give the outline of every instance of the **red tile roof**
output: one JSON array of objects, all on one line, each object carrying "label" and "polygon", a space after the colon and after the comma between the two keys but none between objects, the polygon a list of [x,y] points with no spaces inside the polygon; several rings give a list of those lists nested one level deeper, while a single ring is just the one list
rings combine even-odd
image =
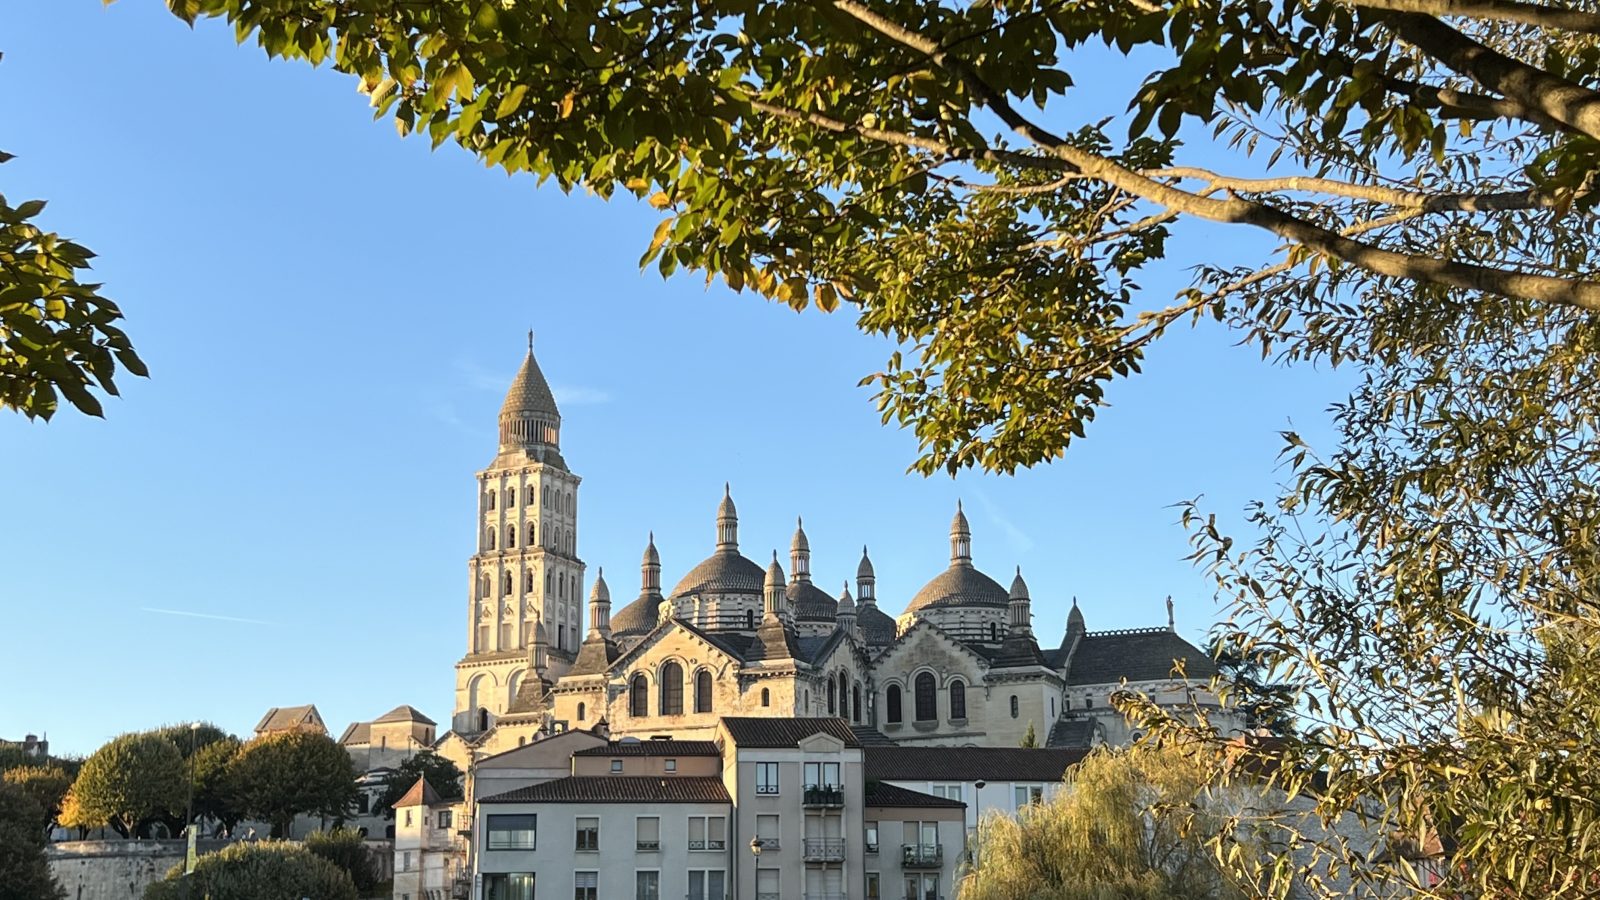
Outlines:
[{"label": "red tile roof", "polygon": [[813,717],[724,717],[722,721],[734,743],[741,748],[789,748],[798,746],[799,742],[820,732],[841,740],[847,748],[859,747],[860,743],[847,721],[841,718]]},{"label": "red tile roof", "polygon": [[513,803],[714,803],[727,804],[732,802],[720,778],[696,776],[568,776],[481,799],[484,804]]},{"label": "red tile roof", "polygon": [[966,808],[963,801],[937,797],[930,794],[910,790],[882,782],[869,781],[864,788],[864,806],[868,808],[900,807],[919,808]]},{"label": "red tile roof", "polygon": [[1083,759],[1089,751],[1079,748],[1022,748],[886,747],[868,746],[864,749],[865,777],[869,780],[933,781],[970,782],[979,780],[994,781],[1056,781],[1061,779],[1069,767]]},{"label": "red tile roof", "polygon": [[602,746],[586,748],[577,751],[572,755],[589,757],[688,756],[720,756],[720,751],[715,742],[687,740],[641,740],[637,741],[615,741]]}]

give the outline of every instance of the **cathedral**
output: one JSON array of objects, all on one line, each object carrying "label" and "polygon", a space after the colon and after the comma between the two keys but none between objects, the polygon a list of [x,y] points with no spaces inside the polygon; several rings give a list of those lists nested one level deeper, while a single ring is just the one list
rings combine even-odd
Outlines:
[{"label": "cathedral", "polygon": [[736,505],[726,488],[715,513],[715,546],[667,592],[653,535],[642,553],[637,596],[613,612],[612,589],[598,572],[583,603],[587,567],[578,555],[578,478],[560,453],[560,412],[530,346],[499,413],[498,453],[477,478],[477,551],[470,557],[465,654],[456,665],[455,714],[439,749],[452,757],[496,753],[560,731],[583,729],[616,737],[710,739],[723,716],[839,717],[899,744],[1016,747],[1031,733],[1039,745],[1079,747],[1124,743],[1137,736],[1109,704],[1114,692],[1134,689],[1171,708],[1204,707],[1225,729],[1229,720],[1207,687],[1215,669],[1205,654],[1174,632],[1169,599],[1167,626],[1092,632],[1075,601],[1057,640],[1035,631],[1029,589],[1019,569],[1007,587],[973,566],[971,526],[958,504],[949,532],[949,565],[913,595],[897,616],[881,608],[872,561],[864,547],[855,578],[835,595],[812,582],[808,536],[797,521],[786,569],[776,555],[764,565],[741,553]]}]

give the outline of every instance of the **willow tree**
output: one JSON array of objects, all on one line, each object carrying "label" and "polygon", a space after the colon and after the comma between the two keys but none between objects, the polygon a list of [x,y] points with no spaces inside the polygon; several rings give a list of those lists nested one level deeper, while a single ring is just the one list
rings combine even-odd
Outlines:
[{"label": "willow tree", "polygon": [[[490,165],[600,194],[646,197],[662,218],[643,255],[665,275],[687,268],[785,304],[850,309],[861,327],[901,346],[873,380],[884,417],[916,430],[923,473],[977,466],[1003,472],[1060,456],[1096,414],[1108,380],[1137,372],[1146,352],[1176,324],[1211,317],[1276,361],[1353,366],[1360,386],[1335,408],[1341,440],[1318,455],[1288,436],[1293,475],[1280,501],[1258,508],[1260,545],[1238,546],[1195,510],[1197,553],[1237,605],[1230,643],[1298,697],[1307,720],[1267,769],[1285,780],[1329,777],[1318,798],[1332,811],[1379,803],[1374,828],[1447,831],[1458,856],[1445,890],[1554,895],[1588,887],[1578,876],[1599,869],[1591,722],[1600,708],[1586,658],[1600,614],[1594,607],[1596,310],[1594,176],[1600,155],[1600,16],[1592,3],[1564,6],[1520,0],[836,0],[812,3],[695,0],[168,0],[182,17],[222,16],[272,55],[330,64],[354,77],[401,133],[455,142]],[[1262,259],[1201,267],[1193,284],[1171,299],[1145,296],[1133,279],[1163,256],[1171,228],[1270,234],[1279,245]],[[1128,103],[1124,117],[1090,121],[1074,101],[1074,83],[1089,80]],[[1128,66],[1079,65],[1090,43],[1128,52]]]}]

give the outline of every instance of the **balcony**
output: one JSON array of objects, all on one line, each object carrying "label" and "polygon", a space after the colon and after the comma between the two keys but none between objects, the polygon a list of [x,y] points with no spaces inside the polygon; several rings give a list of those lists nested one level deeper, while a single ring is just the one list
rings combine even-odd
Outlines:
[{"label": "balcony", "polygon": [[901,865],[903,869],[938,869],[943,867],[942,844],[912,844],[902,845]]},{"label": "balcony", "polygon": [[692,839],[688,841],[688,849],[692,851],[720,851],[726,849],[726,842],[721,839],[697,840]]},{"label": "balcony", "polygon": [[659,840],[636,840],[636,850],[639,852],[658,852],[661,848],[661,844]]},{"label": "balcony", "polygon": [[847,895],[840,893],[816,893],[808,892],[803,895],[804,900],[847,900]]},{"label": "balcony", "polygon": [[805,788],[802,799],[802,805],[807,808],[838,808],[844,806],[844,795],[842,787],[835,785],[810,785]]},{"label": "balcony", "polygon": [[781,900],[781,895],[776,892],[758,892],[756,895],[756,900]]},{"label": "balcony", "polygon": [[808,862],[838,862],[843,861],[845,854],[845,841],[840,838],[806,838],[804,842],[803,852],[804,860]]}]

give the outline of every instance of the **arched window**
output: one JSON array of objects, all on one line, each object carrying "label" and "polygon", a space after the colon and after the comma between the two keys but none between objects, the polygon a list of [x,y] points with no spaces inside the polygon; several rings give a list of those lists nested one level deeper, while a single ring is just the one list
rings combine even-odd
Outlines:
[{"label": "arched window", "polygon": [[565,591],[566,580],[557,578],[557,589],[558,599],[565,599],[566,594]]},{"label": "arched window", "polygon": [[755,614],[753,610],[745,610],[745,630],[755,630]]},{"label": "arched window", "polygon": [[516,504],[516,491],[514,487],[510,488],[507,488],[505,494],[505,504],[507,508],[513,508]]},{"label": "arched window", "polygon": [[636,674],[632,680],[630,688],[630,715],[637,717],[648,717],[648,685],[644,674]]},{"label": "arched window", "polygon": [[586,704],[583,702],[578,702],[576,715],[577,721],[585,721],[586,717]]},{"label": "arched window", "polygon": [[551,572],[547,571],[546,574],[546,582],[545,593],[548,598],[552,590],[552,580],[553,576]]},{"label": "arched window", "polygon": [[489,726],[489,711],[485,708],[479,708],[478,713],[479,731],[487,731]]},{"label": "arched window", "polygon": [[695,687],[695,713],[705,713],[713,711],[713,680],[709,670],[702,669],[696,674]]},{"label": "arched window", "polygon": [[530,593],[534,591],[535,585],[534,574],[532,570],[528,570],[525,574],[525,592]]},{"label": "arched window", "polygon": [[998,642],[999,638],[998,633],[998,625],[990,621],[989,626],[990,642]]},{"label": "arched window", "polygon": [[557,629],[557,647],[560,649],[565,649],[566,644],[565,633],[565,625],[561,624],[558,624]]},{"label": "arched window", "polygon": [[580,595],[578,580],[576,575],[572,575],[570,578],[570,595],[575,599],[579,597]]},{"label": "arched window", "polygon": [[512,574],[509,570],[504,573],[503,584],[503,595],[509,595],[513,592],[514,582]]},{"label": "arched window", "polygon": [[853,722],[859,723],[861,720],[861,691],[859,683],[852,686],[851,695],[851,718]]},{"label": "arched window", "polygon": [[966,708],[965,685],[961,680],[955,680],[949,688],[949,706],[951,719],[960,720],[966,719]]},{"label": "arched window", "polygon": [[506,549],[514,549],[516,546],[517,533],[515,525],[508,525],[506,532]]},{"label": "arched window", "polygon": [[887,688],[886,701],[886,722],[896,724],[902,722],[902,703],[901,690],[898,685],[891,685]]},{"label": "arched window", "polygon": [[492,489],[487,492],[487,510],[493,510],[496,508],[496,496],[497,492]]},{"label": "arched window", "polygon": [[683,669],[675,662],[670,661],[663,665],[660,674],[661,688],[660,713],[664,715],[681,715],[683,711]]},{"label": "arched window", "polygon": [[491,582],[489,574],[485,573],[480,578],[480,597],[486,598],[491,596]]},{"label": "arched window", "polygon": [[1012,718],[1019,718],[1019,698],[1015,695],[1011,695],[1010,700],[1010,714]]},{"label": "arched window", "polygon": [[537,537],[537,524],[531,521],[528,525],[527,537],[525,542],[525,546],[534,547],[538,546]]},{"label": "arched window", "polygon": [[830,716],[836,714],[837,694],[837,688],[835,683],[830,677],[827,687],[827,711]]},{"label": "arched window", "polygon": [[486,532],[486,549],[491,551],[496,549],[495,547],[496,535],[495,529],[491,526]]},{"label": "arched window", "polygon": [[762,688],[761,693],[761,706],[766,707],[770,706],[770,691],[766,688]]},{"label": "arched window", "polygon": [[929,672],[923,672],[916,677],[914,684],[914,712],[916,721],[932,721],[937,719],[936,682],[934,675]]},{"label": "arched window", "polygon": [[548,486],[542,487],[542,506],[549,507],[549,491]]}]

